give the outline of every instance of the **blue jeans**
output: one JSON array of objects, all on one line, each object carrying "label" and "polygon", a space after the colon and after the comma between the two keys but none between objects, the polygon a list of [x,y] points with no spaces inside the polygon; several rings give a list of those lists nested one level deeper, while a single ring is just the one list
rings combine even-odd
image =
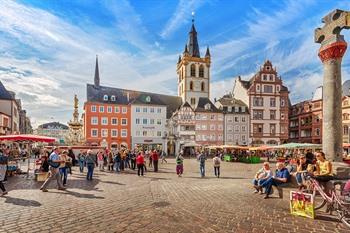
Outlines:
[{"label": "blue jeans", "polygon": [[67,174],[68,170],[67,172],[68,169],[65,167],[61,168],[59,168],[59,173],[60,171],[61,178],[63,181],[63,185],[65,185],[67,181]]},{"label": "blue jeans", "polygon": [[92,163],[88,163],[87,166],[88,171],[87,174],[87,180],[92,180],[93,173],[94,169],[94,164]]},{"label": "blue jeans", "polygon": [[205,164],[204,163],[202,164],[201,162],[200,167],[200,172],[202,177],[206,176],[205,175]]},{"label": "blue jeans", "polygon": [[278,181],[274,179],[271,177],[267,179],[262,182],[261,181],[261,186],[265,188],[265,191],[266,195],[272,194],[271,193],[273,184],[274,186],[278,186],[282,184],[283,182]]},{"label": "blue jeans", "polygon": [[80,172],[83,172],[84,170],[84,161],[79,161],[79,164]]},{"label": "blue jeans", "polygon": [[118,173],[122,170],[120,168],[121,162],[115,162],[114,166],[116,173]]}]

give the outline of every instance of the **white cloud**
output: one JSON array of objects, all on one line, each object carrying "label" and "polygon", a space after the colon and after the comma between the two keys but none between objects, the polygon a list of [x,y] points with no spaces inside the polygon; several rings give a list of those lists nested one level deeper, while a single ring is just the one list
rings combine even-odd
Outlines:
[{"label": "white cloud", "polygon": [[166,39],[172,35],[177,30],[182,26],[188,23],[189,19],[192,17],[190,13],[194,12],[203,5],[206,1],[202,0],[180,0],[175,11],[174,12],[172,16],[168,21],[160,34],[160,36],[164,39]]}]

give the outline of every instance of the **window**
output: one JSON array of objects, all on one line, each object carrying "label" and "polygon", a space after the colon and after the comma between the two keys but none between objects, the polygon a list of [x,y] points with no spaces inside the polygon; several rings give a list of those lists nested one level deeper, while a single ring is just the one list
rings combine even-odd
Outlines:
[{"label": "window", "polygon": [[274,98],[270,98],[270,107],[276,107],[276,99]]},{"label": "window", "polygon": [[243,142],[246,141],[246,136],[245,135],[241,135],[241,139]]},{"label": "window", "polygon": [[162,109],[161,108],[157,108],[157,113],[161,113],[162,111],[161,112]]},{"label": "window", "polygon": [[282,97],[281,99],[281,107],[284,107],[285,105],[285,101]]},{"label": "window", "polygon": [[201,65],[199,67],[199,77],[202,77],[203,79],[204,75],[204,67],[205,66]]},{"label": "window", "polygon": [[91,107],[91,112],[96,112],[96,107],[97,106],[93,105]]},{"label": "window", "polygon": [[256,91],[260,91],[260,86],[261,85],[257,84],[256,89]]},{"label": "window", "polygon": [[143,124],[146,125],[148,124],[148,119],[147,118],[143,118],[142,121]]},{"label": "window", "polygon": [[122,107],[122,113],[127,113],[127,107]]},{"label": "window", "polygon": [[149,103],[151,102],[151,97],[149,96],[148,95],[145,99],[146,102]]},{"label": "window", "polygon": [[202,130],[207,130],[207,125],[203,124],[202,126]]},{"label": "window", "polygon": [[98,137],[98,130],[96,129],[91,129],[91,136],[94,137]]},{"label": "window", "polygon": [[205,91],[205,83],[203,82],[201,82],[201,91]]},{"label": "window", "polygon": [[223,121],[223,115],[220,114],[218,117],[218,121]]},{"label": "window", "polygon": [[285,117],[284,113],[281,113],[281,120],[284,120],[285,118]]},{"label": "window", "polygon": [[211,114],[210,117],[211,120],[215,120],[215,118],[216,120],[215,115]]},{"label": "window", "polygon": [[190,81],[190,88],[189,86],[190,90],[193,90],[193,81]]},{"label": "window", "polygon": [[276,125],[274,124],[270,124],[270,135],[275,135],[276,131]]},{"label": "window", "polygon": [[234,117],[234,121],[237,122],[239,122],[239,117]]},{"label": "window", "polygon": [[263,132],[263,124],[253,124],[253,133],[257,133],[262,134]]},{"label": "window", "polygon": [[155,111],[153,107],[150,108],[150,113],[154,113]]},{"label": "window", "polygon": [[112,129],[111,132],[111,136],[114,137],[118,137],[118,130],[116,129]]},{"label": "window", "polygon": [[101,137],[108,137],[108,129],[102,129],[101,132]]},{"label": "window", "polygon": [[223,130],[223,127],[220,123],[217,127],[218,130]]},{"label": "window", "polygon": [[200,124],[196,124],[196,130],[201,130],[201,125]]},{"label": "window", "polygon": [[143,109],[143,113],[147,113],[147,108],[145,106]]},{"label": "window", "polygon": [[273,75],[271,73],[269,76],[269,81],[273,81]]},{"label": "window", "polygon": [[263,81],[267,81],[267,75],[265,73],[263,76]]},{"label": "window", "polygon": [[195,98],[191,98],[191,105],[195,105],[196,103],[196,99]]},{"label": "window", "polygon": [[157,131],[157,136],[160,137],[161,137],[161,131]]},{"label": "window", "polygon": [[238,114],[239,110],[239,107],[236,106],[235,108],[235,112],[237,112]]},{"label": "window", "polygon": [[121,121],[121,125],[127,125],[127,119],[126,118],[122,118]]},{"label": "window", "polygon": [[262,86],[264,87],[264,93],[273,93],[273,86],[271,85],[266,85]]},{"label": "window", "polygon": [[196,75],[196,68],[194,64],[192,64],[190,68],[191,77],[195,77]]},{"label": "window", "polygon": [[101,124],[104,125],[108,125],[108,118],[106,117],[102,117],[101,120]]},{"label": "window", "polygon": [[136,118],[136,122],[135,122],[138,126],[140,123],[140,118]]},{"label": "window", "polygon": [[263,98],[261,97],[253,97],[253,106],[263,106]]},{"label": "window", "polygon": [[111,124],[114,125],[118,125],[118,119],[116,118],[112,118],[111,120]]},{"label": "window", "polygon": [[276,111],[274,110],[270,110],[270,118],[271,120],[275,120],[276,118]]},{"label": "window", "polygon": [[140,136],[140,134],[141,136],[140,131],[136,131],[136,136]]},{"label": "window", "polygon": [[262,120],[263,118],[263,110],[253,110],[253,119]]},{"label": "window", "polygon": [[215,130],[216,129],[215,125],[210,125],[210,130]]},{"label": "window", "polygon": [[91,125],[98,125],[98,117],[92,117],[91,120]]},{"label": "window", "polygon": [[157,119],[157,125],[161,125],[161,119]]},{"label": "window", "polygon": [[140,109],[140,107],[136,107],[135,111],[138,113],[141,112]]},{"label": "window", "polygon": [[112,113],[112,107],[110,106],[107,107],[107,112],[110,113]]},{"label": "window", "polygon": [[143,136],[147,136],[147,131],[143,131],[143,135],[142,133]]},{"label": "window", "polygon": [[115,113],[119,113],[120,111],[119,106],[116,106],[114,109]]},{"label": "window", "polygon": [[121,137],[127,137],[127,129],[122,129],[121,132]]},{"label": "window", "polygon": [[114,95],[112,95],[111,98],[112,101],[116,101],[114,100],[116,99]]},{"label": "window", "polygon": [[108,101],[108,95],[104,95],[103,99],[104,101]]},{"label": "window", "polygon": [[276,87],[276,91],[279,92],[280,90],[280,86],[278,84]]},{"label": "window", "polygon": [[241,130],[242,132],[246,132],[246,126],[241,126]]},{"label": "window", "polygon": [[[318,128],[316,128],[316,136],[320,136],[320,129]],[[345,133],[344,131],[344,135],[347,135],[348,135],[348,126],[344,126],[347,128],[347,133],[345,134]],[[343,129],[345,130],[345,128]]]},{"label": "window", "polygon": [[240,128],[237,124],[235,127],[235,132],[239,132],[240,130]]},{"label": "window", "polygon": [[[150,125],[154,125],[155,121],[154,119],[150,119]],[[146,120],[147,120],[147,119],[146,118]]]},{"label": "window", "polygon": [[100,106],[99,108],[99,112],[103,113],[104,111],[104,106]]},{"label": "window", "polygon": [[246,117],[242,116],[241,120],[242,122],[246,122]]}]

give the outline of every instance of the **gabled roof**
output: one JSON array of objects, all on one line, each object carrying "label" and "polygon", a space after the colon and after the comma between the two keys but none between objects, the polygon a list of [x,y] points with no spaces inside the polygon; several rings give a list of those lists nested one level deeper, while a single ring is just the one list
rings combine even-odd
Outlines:
[{"label": "gabled roof", "polygon": [[221,105],[226,106],[242,106],[247,107],[247,105],[242,101],[238,99],[236,99],[232,97],[223,97],[218,100],[219,103],[220,101]]},{"label": "gabled roof", "polygon": [[0,99],[12,100],[13,98],[13,97],[9,91],[5,88],[1,81],[0,82]]},{"label": "gabled roof", "polygon": [[[87,84],[87,102],[95,102],[113,104],[121,104],[125,105],[132,104],[146,104],[167,105],[167,118],[170,118],[172,112],[176,111],[176,110],[182,103],[182,97],[159,94],[148,92],[144,92],[140,91],[109,87],[101,86],[97,88],[91,84]],[[147,102],[146,99],[149,95],[151,103]],[[108,96],[108,100],[104,101],[104,97],[106,95]],[[111,96],[115,96],[115,100],[112,100]]]},{"label": "gabled roof", "polygon": [[[221,113],[222,111],[217,108],[210,100],[209,98],[204,97],[200,97],[198,101],[198,104],[195,110],[195,112],[210,112]],[[208,104],[210,104],[210,109],[206,109],[205,106]]]}]

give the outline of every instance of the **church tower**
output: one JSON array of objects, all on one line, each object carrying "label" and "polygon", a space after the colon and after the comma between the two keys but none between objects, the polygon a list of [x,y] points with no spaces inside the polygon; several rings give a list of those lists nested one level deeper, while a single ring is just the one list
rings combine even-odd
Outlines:
[{"label": "church tower", "polygon": [[197,38],[197,33],[194,24],[194,19],[192,19],[192,26],[189,35],[188,42],[185,47],[183,54],[179,56],[179,59],[177,64],[178,86],[178,96],[182,97],[182,101],[190,104],[193,109],[195,109],[198,103],[199,97],[209,98],[210,84],[210,70],[211,58],[208,46],[204,57],[201,57]]}]

